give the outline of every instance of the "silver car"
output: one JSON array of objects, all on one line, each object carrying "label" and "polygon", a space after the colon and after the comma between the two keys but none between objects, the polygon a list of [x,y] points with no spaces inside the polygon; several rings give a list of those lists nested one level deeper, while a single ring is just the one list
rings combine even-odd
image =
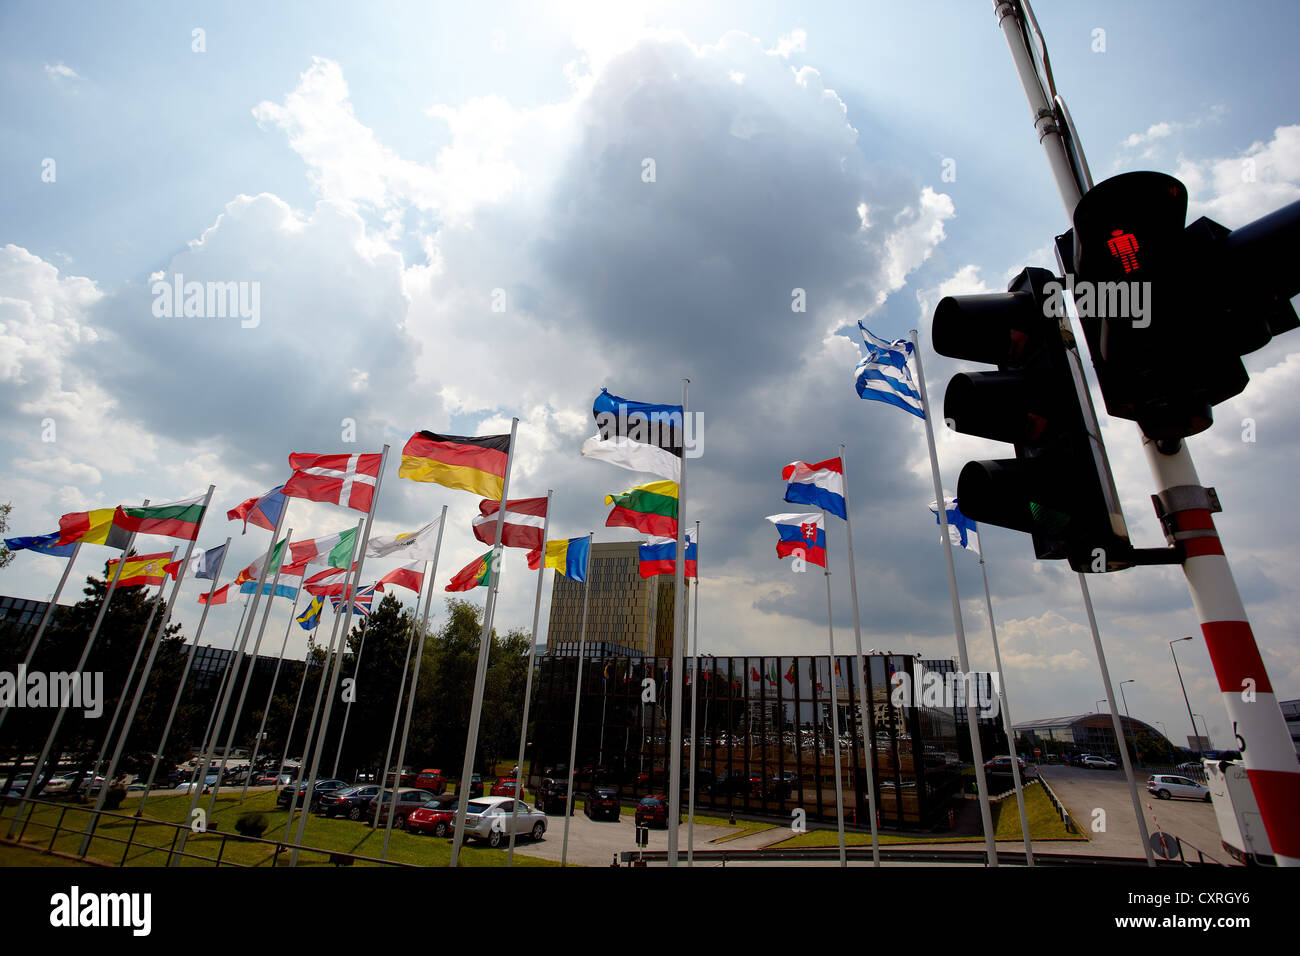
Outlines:
[{"label": "silver car", "polygon": [[502,796],[477,798],[468,802],[465,821],[465,836],[485,841],[492,847],[497,847],[508,840],[513,814],[515,823],[514,832],[519,835],[528,834],[534,840],[541,840],[548,824],[546,815],[522,801],[518,801],[518,813],[514,814],[516,799]]},{"label": "silver car", "polygon": [[1158,799],[1170,799],[1178,797],[1211,802],[1210,789],[1188,778],[1176,775],[1162,774],[1149,776],[1147,783],[1147,791],[1156,795]]}]

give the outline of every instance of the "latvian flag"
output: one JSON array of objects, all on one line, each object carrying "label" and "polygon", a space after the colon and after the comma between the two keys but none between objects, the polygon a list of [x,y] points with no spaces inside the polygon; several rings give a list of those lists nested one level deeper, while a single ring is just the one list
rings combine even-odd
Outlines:
[{"label": "latvian flag", "polygon": [[[536,550],[542,548],[544,524],[548,501],[545,497],[523,499],[514,499],[507,502],[502,532],[501,545]],[[494,545],[500,501],[486,499],[479,502],[480,515],[473,519],[473,533],[476,539],[486,544]]]},{"label": "latvian flag", "polygon": [[286,497],[294,497],[335,504],[364,512],[370,511],[383,456],[377,453],[365,454],[324,454],[293,453],[288,460],[293,473],[280,492]]},{"label": "latvian flag", "polygon": [[807,561],[822,567],[826,567],[825,535],[822,513],[796,513],[767,516],[766,520],[773,522],[781,538],[775,547],[779,557],[800,556]]},{"label": "latvian flag", "polygon": [[328,568],[304,580],[303,588],[311,594],[318,596],[338,595],[343,593],[351,575],[355,573],[356,566],[354,562],[352,569],[336,568]]},{"label": "latvian flag", "polygon": [[618,494],[607,495],[604,500],[606,505],[615,505],[606,522],[606,527],[629,527],[656,537],[676,537],[677,531],[678,497],[678,484],[673,481],[658,481],[639,486]]},{"label": "latvian flag", "polygon": [[166,536],[191,541],[197,538],[205,509],[203,495],[194,498],[166,504],[135,507],[117,507],[113,520],[116,526],[128,532]]},{"label": "latvian flag", "polygon": [[846,519],[846,510],[841,458],[837,457],[814,464],[797,461],[791,463],[782,470],[782,477],[789,483],[786,490],[784,500],[790,503],[802,504],[822,508],[842,519]]},{"label": "latvian flag", "polygon": [[[639,572],[642,579],[662,574],[675,574],[676,538],[652,537],[639,547]],[[692,532],[686,532],[686,551],[685,574],[687,578],[697,578],[697,543]]]},{"label": "latvian flag", "polygon": [[450,488],[468,491],[498,501],[502,497],[510,445],[510,435],[471,437],[442,435],[428,431],[419,431],[410,438],[403,449],[398,476],[417,481],[438,483]]},{"label": "latvian flag", "polygon": [[680,480],[681,461],[684,453],[684,423],[682,406],[636,402],[613,395],[603,388],[592,407],[598,433],[583,443],[581,455],[631,470],[659,475],[675,482]]}]

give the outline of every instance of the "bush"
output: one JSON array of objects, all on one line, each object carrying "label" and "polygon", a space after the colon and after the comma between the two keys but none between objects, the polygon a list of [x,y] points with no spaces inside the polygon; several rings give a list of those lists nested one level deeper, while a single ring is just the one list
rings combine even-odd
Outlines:
[{"label": "bush", "polygon": [[103,809],[109,811],[118,811],[126,795],[126,789],[113,787],[109,789],[105,796]]},{"label": "bush", "polygon": [[235,823],[235,829],[239,834],[249,837],[260,837],[269,825],[268,818],[262,813],[245,813],[238,818]]}]

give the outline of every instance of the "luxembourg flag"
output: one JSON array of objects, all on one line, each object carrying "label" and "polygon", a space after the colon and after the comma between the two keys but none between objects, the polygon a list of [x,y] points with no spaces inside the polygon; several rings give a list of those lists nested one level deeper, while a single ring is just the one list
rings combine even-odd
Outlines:
[{"label": "luxembourg flag", "polygon": [[814,464],[797,461],[791,463],[782,470],[782,477],[789,483],[784,497],[785,502],[801,504],[822,508],[842,519],[847,519],[841,458],[837,457]]},{"label": "luxembourg flag", "polygon": [[779,557],[786,557],[801,552],[804,560],[826,568],[825,533],[822,513],[796,513],[767,516],[766,520],[773,522],[777,529],[780,537],[776,549]]}]

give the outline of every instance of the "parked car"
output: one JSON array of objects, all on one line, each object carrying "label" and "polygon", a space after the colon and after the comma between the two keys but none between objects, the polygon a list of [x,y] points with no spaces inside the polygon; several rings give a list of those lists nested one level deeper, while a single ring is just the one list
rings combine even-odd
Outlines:
[{"label": "parked car", "polygon": [[1185,774],[1193,773],[1204,774],[1204,765],[1199,761],[1189,761],[1177,765],[1173,768],[1180,773]]},{"label": "parked car", "polygon": [[[993,773],[1010,775],[1012,770],[1012,759],[1010,755],[999,755],[985,762],[984,767],[986,773]],[[1024,758],[1016,757],[1018,767],[1022,778],[1029,775],[1029,768]]]},{"label": "parked car", "polygon": [[[536,805],[538,810],[546,814],[564,815],[566,807],[568,782],[564,780],[546,777],[541,782],[536,793]],[[576,799],[575,808],[568,808],[571,816],[576,810]]]},{"label": "parked car", "polygon": [[[219,772],[214,770],[206,773],[203,784],[203,792],[209,792],[213,786],[217,784],[221,776]],[[192,792],[198,784],[194,781],[180,783],[177,789],[188,792]],[[284,802],[280,805],[287,805],[287,796]]]},{"label": "parked car", "polygon": [[1087,756],[1083,758],[1082,766],[1091,769],[1117,769],[1116,762],[1107,758],[1094,756]]},{"label": "parked car", "polygon": [[450,835],[453,830],[458,801],[458,795],[444,793],[431,798],[408,814],[405,821],[405,830],[414,833],[429,833],[436,837],[445,837]]},{"label": "parked car", "polygon": [[642,798],[635,811],[634,819],[637,826],[651,826],[668,829],[668,800],[666,796],[659,796],[649,796]]},{"label": "parked car", "polygon": [[434,793],[444,793],[447,789],[446,782],[440,770],[436,769],[426,769],[419,772],[411,786]]},{"label": "parked car", "polygon": [[[436,796],[432,793],[414,788],[398,788],[394,815],[394,826],[402,827],[412,812],[427,803]],[[393,791],[389,789],[370,801],[365,812],[367,818],[380,824],[386,824],[392,799]]]},{"label": "parked car", "polygon": [[1154,794],[1160,799],[1184,798],[1199,800],[1205,802],[1211,802],[1211,796],[1209,788],[1183,776],[1163,774],[1149,776],[1147,783],[1147,791]]},{"label": "parked car", "polygon": [[494,783],[490,791],[490,796],[507,796],[514,797],[518,784],[516,780],[509,778],[500,779]]},{"label": "parked car", "polygon": [[516,800],[508,797],[487,797],[470,801],[467,806],[465,821],[465,838],[473,837],[486,842],[493,847],[498,847],[508,839],[513,819],[513,832],[517,834],[529,834],[533,840],[542,840],[547,824],[546,814],[519,800],[518,812],[514,813]]},{"label": "parked car", "polygon": [[[318,780],[309,802],[309,810],[315,811],[322,796],[335,793],[350,786],[347,781],[335,779]],[[282,808],[288,808],[292,805],[298,805],[304,800],[308,787],[308,782],[304,781],[302,785],[296,788],[291,785],[280,790],[277,796],[277,805]]]},{"label": "parked car", "polygon": [[588,792],[585,802],[584,813],[590,819],[604,818],[618,822],[620,818],[621,807],[617,790],[612,788],[598,788]]},{"label": "parked car", "polygon": [[[482,778],[479,773],[472,774],[469,786],[469,797],[481,797],[484,793],[484,787]],[[457,791],[459,794],[459,786]]]},{"label": "parked car", "polygon": [[372,783],[365,785],[356,785],[331,793],[323,793],[317,802],[316,812],[327,817],[344,816],[355,821],[360,820],[368,808],[370,801],[380,793],[380,788]]}]

